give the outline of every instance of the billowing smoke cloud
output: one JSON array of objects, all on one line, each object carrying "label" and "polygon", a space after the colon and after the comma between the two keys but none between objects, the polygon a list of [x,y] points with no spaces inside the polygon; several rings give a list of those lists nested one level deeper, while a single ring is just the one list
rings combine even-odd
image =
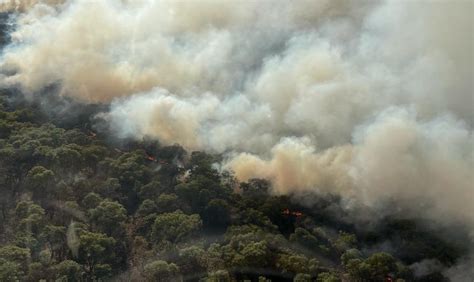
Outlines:
[{"label": "billowing smoke cloud", "polygon": [[52,5],[54,6],[59,5],[65,2],[64,0],[0,0],[0,12],[19,12],[17,11],[23,12],[27,11],[33,7],[37,5]]},{"label": "billowing smoke cloud", "polygon": [[473,39],[473,3],[469,1],[394,1],[372,2],[336,0],[309,1],[63,1],[59,5],[28,4],[16,21],[17,27],[12,36],[13,43],[5,49],[1,60],[2,84],[19,86],[24,92],[33,94],[52,84],[58,85],[61,93],[85,102],[111,102],[110,111],[100,115],[120,137],[154,137],[164,144],[180,143],[190,149],[205,149],[227,155],[224,166],[233,170],[238,178],[266,177],[272,180],[275,193],[296,193],[301,192],[338,193],[350,205],[363,205],[387,212],[384,200],[391,200],[408,213],[434,219],[441,223],[462,222],[474,227],[474,180]]}]

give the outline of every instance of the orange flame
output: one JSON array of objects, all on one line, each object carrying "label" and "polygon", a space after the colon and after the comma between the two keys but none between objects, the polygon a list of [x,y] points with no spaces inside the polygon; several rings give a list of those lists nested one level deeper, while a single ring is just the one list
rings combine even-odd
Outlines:
[{"label": "orange flame", "polygon": [[147,154],[146,154],[145,158],[148,160],[155,162],[158,160],[154,157]]},{"label": "orange flame", "polygon": [[291,215],[292,216],[299,217],[303,216],[303,213],[299,211],[291,211],[287,208],[282,211],[283,216],[284,215],[288,215],[287,216]]}]

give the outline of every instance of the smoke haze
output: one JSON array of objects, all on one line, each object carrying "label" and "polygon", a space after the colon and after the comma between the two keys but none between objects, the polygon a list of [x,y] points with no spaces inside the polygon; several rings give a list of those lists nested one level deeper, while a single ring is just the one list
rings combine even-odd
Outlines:
[{"label": "smoke haze", "polygon": [[[232,169],[240,180],[263,176],[273,181],[274,193],[291,194],[302,192],[335,193],[342,196],[348,206],[363,205],[388,213],[385,200],[393,201],[408,214],[433,219],[443,224],[461,222],[474,228],[474,179],[473,16],[473,2],[469,1],[301,1],[25,1],[2,1],[0,9],[25,11],[15,18],[12,42],[4,51],[1,60],[1,85],[19,87],[30,96],[56,83],[62,94],[86,103],[95,102],[110,103],[110,110],[99,115],[119,137],[154,137],[163,144],[179,143],[189,149],[201,149],[225,154],[224,167]],[[450,275],[457,278],[458,272],[450,270]]]}]

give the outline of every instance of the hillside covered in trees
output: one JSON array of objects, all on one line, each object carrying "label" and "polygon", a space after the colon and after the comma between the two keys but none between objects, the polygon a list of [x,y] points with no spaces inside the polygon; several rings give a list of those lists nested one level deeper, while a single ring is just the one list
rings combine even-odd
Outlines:
[{"label": "hillside covered in trees", "polygon": [[474,282],[474,191],[473,0],[431,1],[264,0],[252,1],[222,0],[0,0],[0,281],[130,281],[263,282],[276,281],[317,282]]},{"label": "hillside covered in trees", "polygon": [[113,140],[89,127],[94,105],[76,112],[43,112],[40,103],[20,99],[11,91],[4,90],[1,98],[0,121],[0,281],[292,281],[445,281],[440,265],[451,265],[466,251],[439,238],[433,230],[409,219],[387,218],[372,226],[360,226],[347,220],[336,196],[316,196],[310,201],[295,197],[271,195],[269,181],[258,178],[239,184],[230,171],[219,170],[219,156],[197,151],[188,153],[180,145],[162,146],[156,141]]}]

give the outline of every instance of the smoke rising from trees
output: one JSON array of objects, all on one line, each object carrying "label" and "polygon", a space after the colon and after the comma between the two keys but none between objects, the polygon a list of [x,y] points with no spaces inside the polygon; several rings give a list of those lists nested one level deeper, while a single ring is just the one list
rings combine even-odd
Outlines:
[{"label": "smoke rising from trees", "polygon": [[58,84],[60,94],[87,103],[95,102],[110,103],[110,110],[99,115],[118,137],[152,137],[164,144],[179,143],[189,149],[201,149],[225,154],[223,167],[233,170],[240,181],[262,176],[272,180],[274,193],[289,194],[304,192],[333,193],[341,195],[349,207],[363,205],[385,212],[391,212],[384,204],[386,200],[395,201],[398,209],[445,224],[461,222],[474,227],[474,178],[472,174],[474,162],[473,59],[473,3],[469,1],[370,2],[354,1],[301,1],[58,1],[45,1],[37,5],[3,5],[3,9],[20,9],[26,11],[16,18],[11,44],[5,49],[1,61],[3,86],[17,86],[30,96],[53,84]]}]

